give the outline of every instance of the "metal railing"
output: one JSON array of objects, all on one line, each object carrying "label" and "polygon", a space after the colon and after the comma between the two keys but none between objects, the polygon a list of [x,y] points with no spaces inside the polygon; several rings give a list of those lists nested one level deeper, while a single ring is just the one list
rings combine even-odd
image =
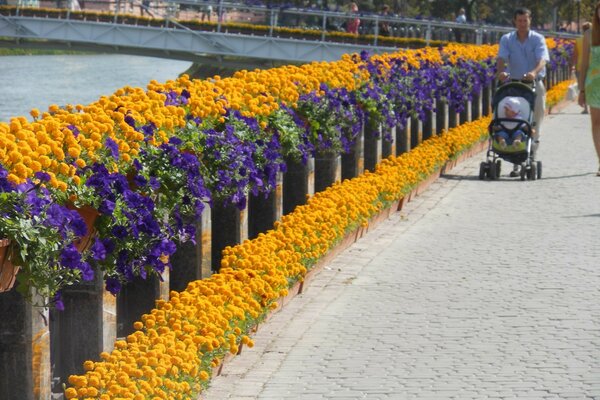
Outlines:
[{"label": "metal railing", "polygon": [[[368,40],[369,44],[386,46],[393,42],[393,38],[417,39],[422,40],[428,45],[433,41],[458,41],[466,43],[483,44],[497,43],[501,35],[515,28],[510,27],[471,23],[463,24],[453,22],[410,18],[394,15],[383,15],[375,13],[353,13],[338,11],[284,7],[271,7],[221,1],[183,0],[158,1],[154,0],[63,0],[49,1],[43,0],[38,2],[40,8],[51,8],[67,10],[66,18],[71,18],[74,12],[97,12],[110,13],[114,16],[113,23],[139,23],[139,21],[129,20],[123,17],[136,15],[139,11],[139,17],[161,20],[165,21],[165,27],[193,30],[189,22],[207,24],[210,30],[226,33],[231,31],[231,26],[237,24],[251,25],[256,29],[247,29],[252,34],[272,37],[296,32],[299,38],[306,36],[311,40],[334,41],[336,37],[345,40],[352,38],[345,28],[351,20],[359,19],[358,37]],[[578,35],[572,33],[545,31],[544,34],[549,37],[573,38]],[[23,8],[35,5],[35,0],[20,0],[17,4],[17,13]],[[383,35],[380,28],[385,25],[389,34]]]}]

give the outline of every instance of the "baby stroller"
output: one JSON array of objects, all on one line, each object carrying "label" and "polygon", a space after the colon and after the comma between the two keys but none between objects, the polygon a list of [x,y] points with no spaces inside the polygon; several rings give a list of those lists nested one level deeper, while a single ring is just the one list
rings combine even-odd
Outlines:
[{"label": "baby stroller", "polygon": [[[488,128],[490,134],[486,160],[480,164],[479,179],[487,177],[492,180],[498,179],[501,171],[501,159],[516,165],[520,165],[520,176],[521,180],[527,179],[531,180],[540,179],[542,175],[542,162],[534,160],[534,139],[531,134],[535,126],[533,120],[535,101],[535,82],[517,81],[511,81],[498,87],[492,99],[493,119]],[[493,137],[499,129],[512,133],[518,129],[525,133],[521,144],[517,147],[502,147]],[[506,118],[500,105],[503,100],[509,96],[520,98],[520,114],[524,119]]]}]

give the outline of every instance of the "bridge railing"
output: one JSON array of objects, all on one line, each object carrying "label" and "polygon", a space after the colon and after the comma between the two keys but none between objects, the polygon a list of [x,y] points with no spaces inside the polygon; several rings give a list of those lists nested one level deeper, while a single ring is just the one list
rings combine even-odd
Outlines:
[{"label": "bridge railing", "polygon": [[[391,38],[419,39],[429,44],[433,41],[455,41],[480,44],[497,43],[501,35],[513,29],[512,27],[470,23],[464,24],[445,21],[407,18],[396,15],[385,15],[374,13],[353,13],[328,10],[257,6],[220,1],[188,0],[57,0],[53,1],[41,0],[38,7],[61,9],[66,11],[64,18],[80,18],[80,13],[93,12],[109,13],[114,16],[113,23],[138,23],[162,20],[165,27],[210,30],[226,33],[247,33],[269,37],[294,34],[314,40],[329,41],[337,40],[352,41],[359,37],[375,46],[388,44]],[[560,37],[571,38],[577,35],[564,32],[543,32],[549,37]],[[359,20],[358,35],[349,33],[347,27],[355,20]],[[32,3],[18,2],[17,6],[31,7]],[[382,27],[386,28],[389,33],[382,32]],[[118,18],[128,16],[133,18]]]}]

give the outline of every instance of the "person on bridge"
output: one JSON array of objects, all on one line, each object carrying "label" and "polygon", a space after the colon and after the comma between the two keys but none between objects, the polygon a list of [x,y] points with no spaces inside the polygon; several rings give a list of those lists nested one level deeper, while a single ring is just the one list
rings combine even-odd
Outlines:
[{"label": "person on bridge", "polygon": [[[347,21],[346,26],[346,28],[347,32],[353,34],[357,35],[360,24],[360,19],[358,18],[351,18]],[[349,7],[351,13],[358,14],[359,8],[358,10],[358,6],[355,2],[351,2]]]},{"label": "person on bridge", "polygon": [[581,88],[579,94],[578,103],[582,106],[587,105],[590,111],[592,130],[592,134],[594,145],[599,161],[599,168],[596,174],[600,177],[600,1],[595,6],[592,21],[592,26],[591,33],[589,28],[584,34],[582,57],[578,79],[578,87]]},{"label": "person on bridge", "polygon": [[150,16],[151,17],[153,17],[152,13],[150,11],[151,0],[142,0],[140,7],[140,16],[144,16],[144,12]]},{"label": "person on bridge", "polygon": [[[504,82],[510,79],[534,82],[536,95],[536,99],[534,107],[534,115],[535,131],[531,133],[534,140],[533,152],[536,153],[539,143],[540,132],[545,110],[546,90],[543,81],[546,74],[546,64],[549,60],[549,54],[544,35],[531,30],[531,11],[526,8],[517,8],[513,15],[513,20],[516,30],[503,35],[500,40],[497,62],[497,77],[499,81]],[[510,176],[519,176],[519,165],[515,164]]]},{"label": "person on bridge", "polygon": [[[458,15],[455,20],[456,23],[466,24],[467,22],[466,13],[464,8],[460,8],[459,11]],[[462,38],[463,30],[458,28],[457,27],[454,31],[455,34],[456,42],[460,43],[462,42]]]},{"label": "person on bridge", "polygon": [[[391,35],[391,31],[389,21],[381,21],[379,24],[379,33],[381,36],[385,36],[387,37]],[[388,5],[384,5],[382,8],[381,16],[385,18],[389,17],[390,12],[390,8]]]}]

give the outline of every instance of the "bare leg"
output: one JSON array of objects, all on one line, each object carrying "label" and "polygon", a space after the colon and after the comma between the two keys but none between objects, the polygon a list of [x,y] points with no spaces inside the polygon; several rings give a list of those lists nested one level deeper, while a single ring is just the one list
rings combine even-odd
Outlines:
[{"label": "bare leg", "polygon": [[590,111],[592,127],[592,136],[594,145],[598,158],[600,165],[600,108],[589,107]]}]

